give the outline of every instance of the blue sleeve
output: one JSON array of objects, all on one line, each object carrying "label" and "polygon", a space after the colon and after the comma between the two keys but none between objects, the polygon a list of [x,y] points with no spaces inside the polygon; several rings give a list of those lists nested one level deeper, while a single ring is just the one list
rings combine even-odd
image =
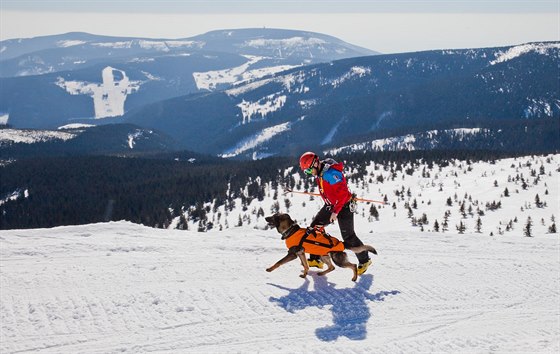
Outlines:
[{"label": "blue sleeve", "polygon": [[329,184],[333,185],[343,181],[343,177],[342,172],[339,171],[334,169],[330,169],[323,174],[323,179],[329,183]]}]

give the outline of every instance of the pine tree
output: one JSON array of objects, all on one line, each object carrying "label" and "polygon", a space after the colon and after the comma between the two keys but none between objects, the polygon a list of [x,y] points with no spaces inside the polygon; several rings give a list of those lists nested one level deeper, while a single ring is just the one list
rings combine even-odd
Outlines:
[{"label": "pine tree", "polygon": [[542,206],[542,203],[538,194],[536,194],[535,199],[535,205],[539,208],[543,207]]},{"label": "pine tree", "polygon": [[460,221],[460,224],[456,227],[459,233],[460,234],[464,234],[465,230],[466,232],[466,226],[462,223],[464,222]]},{"label": "pine tree", "polygon": [[289,212],[289,208],[290,208],[292,204],[290,200],[286,198],[285,197],[284,201],[287,212]]},{"label": "pine tree", "polygon": [[376,207],[372,204],[370,208],[370,215],[375,218],[375,220],[379,221],[379,213]]},{"label": "pine tree", "polygon": [[476,222],[475,228],[477,233],[481,233],[482,223],[481,218],[479,217]]},{"label": "pine tree", "polygon": [[438,219],[436,219],[433,226],[433,230],[436,232],[439,232],[439,224],[437,220]]},{"label": "pine tree", "polygon": [[527,237],[532,237],[532,225],[533,225],[531,217],[529,216],[525,225],[524,230],[524,235]]}]

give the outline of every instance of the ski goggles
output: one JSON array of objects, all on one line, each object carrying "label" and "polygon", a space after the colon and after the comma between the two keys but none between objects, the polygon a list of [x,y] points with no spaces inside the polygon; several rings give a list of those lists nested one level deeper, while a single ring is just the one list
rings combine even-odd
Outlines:
[{"label": "ski goggles", "polygon": [[304,173],[308,175],[312,175],[314,167],[310,167],[306,169],[305,168]]}]

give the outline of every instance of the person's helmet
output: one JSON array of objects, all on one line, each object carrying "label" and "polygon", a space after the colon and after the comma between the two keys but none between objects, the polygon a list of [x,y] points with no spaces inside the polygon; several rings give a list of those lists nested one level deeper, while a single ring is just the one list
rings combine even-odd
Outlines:
[{"label": "person's helmet", "polygon": [[305,153],[301,155],[299,162],[301,170],[305,170],[309,168],[318,157],[315,153],[311,152],[305,152]]}]

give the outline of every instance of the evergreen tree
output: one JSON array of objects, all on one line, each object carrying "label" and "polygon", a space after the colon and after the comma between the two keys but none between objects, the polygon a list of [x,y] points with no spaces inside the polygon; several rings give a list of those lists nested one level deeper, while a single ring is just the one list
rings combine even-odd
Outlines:
[{"label": "evergreen tree", "polygon": [[372,204],[370,208],[370,215],[375,218],[375,220],[379,221],[379,213],[375,205]]},{"label": "evergreen tree", "polygon": [[447,202],[446,201],[447,206],[452,206],[453,204],[452,198],[450,197],[448,197]]},{"label": "evergreen tree", "polygon": [[476,222],[475,229],[477,233],[481,233],[482,223],[481,218],[479,217]]},{"label": "evergreen tree", "polygon": [[536,194],[535,199],[535,203],[536,207],[541,208],[543,206],[539,196],[540,195]]},{"label": "evergreen tree", "polygon": [[466,232],[466,227],[462,221],[461,220],[458,226],[456,226],[456,227],[458,231],[459,234],[464,234],[465,230]]},{"label": "evergreen tree", "polygon": [[433,226],[433,230],[436,232],[439,232],[439,229],[440,227],[438,222],[437,219],[436,219]]},{"label": "evergreen tree", "polygon": [[527,237],[532,237],[532,225],[533,225],[531,217],[529,216],[525,225],[524,230],[524,235]]},{"label": "evergreen tree", "polygon": [[289,208],[290,208],[292,204],[290,200],[286,198],[285,200],[284,198],[284,201],[287,212],[289,212]]}]

